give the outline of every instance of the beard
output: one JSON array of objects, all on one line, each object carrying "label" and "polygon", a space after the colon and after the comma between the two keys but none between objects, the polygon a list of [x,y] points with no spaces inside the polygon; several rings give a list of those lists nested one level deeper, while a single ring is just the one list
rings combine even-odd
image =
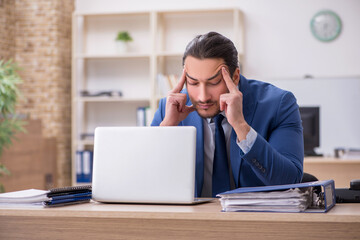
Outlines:
[{"label": "beard", "polygon": [[[205,118],[212,118],[219,114],[221,112],[220,109],[219,102],[217,101],[209,101],[205,102],[197,101],[192,101],[194,107],[200,117]],[[211,104],[211,106],[207,109],[203,109],[202,107],[198,106],[202,104]]]}]

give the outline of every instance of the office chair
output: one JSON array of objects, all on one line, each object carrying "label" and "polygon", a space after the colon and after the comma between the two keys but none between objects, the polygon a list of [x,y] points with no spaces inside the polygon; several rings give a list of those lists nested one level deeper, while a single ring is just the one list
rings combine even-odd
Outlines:
[{"label": "office chair", "polygon": [[319,181],[318,180],[314,175],[307,173],[304,172],[303,175],[301,182],[302,183],[315,181]]},{"label": "office chair", "polygon": [[[303,175],[301,182],[302,183],[315,181],[319,181],[318,180],[314,175],[307,173],[304,172]],[[314,192],[318,194],[321,192],[321,188],[322,187],[318,186],[316,188],[315,186]]]}]

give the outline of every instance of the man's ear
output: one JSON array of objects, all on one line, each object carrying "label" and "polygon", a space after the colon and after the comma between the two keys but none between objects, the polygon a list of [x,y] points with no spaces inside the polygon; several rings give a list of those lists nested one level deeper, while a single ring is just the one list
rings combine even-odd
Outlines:
[{"label": "man's ear", "polygon": [[233,74],[233,75],[232,79],[235,85],[237,86],[239,82],[240,78],[240,72],[239,68],[236,68]]}]

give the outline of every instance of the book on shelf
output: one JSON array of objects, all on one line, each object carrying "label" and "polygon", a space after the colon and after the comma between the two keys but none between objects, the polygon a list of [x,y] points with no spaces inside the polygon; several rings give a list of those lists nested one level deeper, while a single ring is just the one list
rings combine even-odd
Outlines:
[{"label": "book on shelf", "polygon": [[334,180],[327,180],[325,181],[318,181],[305,183],[281,185],[254,187],[244,187],[218,194],[222,207],[222,211],[227,212],[252,211],[279,212],[326,212],[332,208],[335,204],[335,195]]},{"label": "book on shelf", "polygon": [[93,151],[89,150],[79,150],[77,151],[76,152],[76,182],[81,183],[91,183],[92,181],[93,158]]},{"label": "book on shelf", "polygon": [[82,97],[100,97],[104,96],[109,97],[120,97],[124,94],[121,93],[123,92],[119,90],[101,91],[95,91],[83,90],[79,92]]},{"label": "book on shelf", "polygon": [[91,185],[84,185],[80,186],[76,186],[59,188],[55,188],[48,190],[30,189],[18,191],[4,193],[0,194],[0,206],[5,207],[33,206],[36,207],[54,207],[89,202],[92,196],[92,189]]},{"label": "book on shelf", "polygon": [[138,107],[137,110],[137,126],[150,126],[151,124],[152,118],[151,114],[150,107]]},{"label": "book on shelf", "polygon": [[159,95],[162,96],[166,96],[170,90],[172,90],[176,85],[178,81],[178,77],[174,74],[165,75],[163,74],[158,74],[157,77],[158,86],[159,90]]},{"label": "book on shelf", "polygon": [[170,83],[170,86],[172,90],[177,84],[177,76],[173,74],[169,74],[171,75],[166,75],[167,78]]}]

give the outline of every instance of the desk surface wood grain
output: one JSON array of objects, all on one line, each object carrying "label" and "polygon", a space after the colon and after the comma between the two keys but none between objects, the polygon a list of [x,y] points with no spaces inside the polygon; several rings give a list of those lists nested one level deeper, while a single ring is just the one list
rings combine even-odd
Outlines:
[{"label": "desk surface wood grain", "polygon": [[219,220],[227,220],[268,221],[327,222],[339,221],[344,222],[356,222],[360,223],[360,204],[338,204],[327,213],[277,213],[255,212],[247,212],[227,213],[221,212],[221,206],[217,199],[211,202],[195,205],[165,205],[143,204],[110,204],[94,202],[83,204],[54,208],[31,208],[27,207],[9,208],[0,208],[0,216],[12,216],[61,217],[81,217],[90,218],[94,217],[101,218],[135,218],[168,219],[185,219],[208,220],[209,218]]},{"label": "desk surface wood grain", "polygon": [[0,207],[0,239],[75,239],[79,238],[94,239],[205,239],[213,238],[252,239],[359,239],[360,233],[360,204],[338,204],[327,213],[279,213],[249,212],[223,213],[217,199],[212,202],[198,205],[185,206],[173,205],[110,204],[93,203],[54,208],[19,208],[13,209]]}]

